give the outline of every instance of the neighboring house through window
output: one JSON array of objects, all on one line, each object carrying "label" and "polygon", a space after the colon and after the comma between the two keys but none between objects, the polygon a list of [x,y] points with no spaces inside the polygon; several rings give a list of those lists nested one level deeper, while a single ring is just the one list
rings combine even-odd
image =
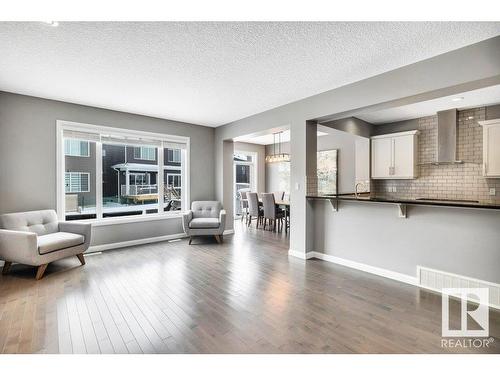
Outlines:
[{"label": "neighboring house through window", "polygon": [[[181,210],[188,206],[189,198],[189,182],[188,163],[189,138],[178,136],[58,121],[57,140],[57,168],[58,184],[57,201],[59,218],[67,220],[90,219],[101,220],[123,216],[133,216],[135,221],[144,215],[155,214],[162,215]],[[89,156],[86,158],[77,158],[73,156]]]},{"label": "neighboring house through window", "polygon": [[87,141],[83,141],[76,139],[65,139],[64,142],[65,152],[65,156],[90,157],[90,151],[89,142]]},{"label": "neighboring house through window", "polygon": [[142,146],[140,147],[135,147],[134,150],[134,159],[153,161],[155,160],[155,147]]},{"label": "neighboring house through window", "polygon": [[167,153],[168,161],[169,162],[173,162],[180,163],[181,161],[181,150],[179,149],[168,149]]},{"label": "neighboring house through window", "polygon": [[65,172],[65,189],[66,193],[77,193],[90,192],[90,173],[84,172]]},{"label": "neighboring house through window", "polygon": [[181,174],[173,174],[169,173],[168,175],[167,173],[167,182],[169,186],[171,186],[176,189],[180,189],[181,187]]}]

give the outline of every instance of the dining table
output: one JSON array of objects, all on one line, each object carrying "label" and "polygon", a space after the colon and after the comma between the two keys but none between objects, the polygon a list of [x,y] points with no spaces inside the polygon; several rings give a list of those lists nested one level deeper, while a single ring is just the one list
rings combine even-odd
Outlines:
[{"label": "dining table", "polygon": [[[275,202],[275,206],[279,208],[283,208],[285,215],[285,233],[288,233],[288,226],[290,218],[290,201],[286,200],[276,200]],[[262,205],[262,200],[263,199],[259,198],[259,205]],[[241,199],[241,201],[248,201],[248,199]]]}]

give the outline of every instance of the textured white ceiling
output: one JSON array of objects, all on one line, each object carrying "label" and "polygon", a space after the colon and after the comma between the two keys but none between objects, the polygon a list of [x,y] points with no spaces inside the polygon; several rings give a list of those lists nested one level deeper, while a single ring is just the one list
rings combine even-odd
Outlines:
[{"label": "textured white ceiling", "polygon": [[75,23],[61,22],[57,28],[38,22],[24,23],[0,22],[0,90],[212,126],[216,126],[257,113],[477,42],[500,34],[500,23],[353,23],[243,23],[218,23],[214,22],[178,23],[171,22],[113,23],[99,22]]},{"label": "textured white ceiling", "polygon": [[[281,143],[288,142],[290,141],[290,130],[278,130],[277,133],[280,132],[280,139],[278,135],[274,136],[274,132],[262,135],[253,136],[249,135],[241,136],[234,139],[235,142],[240,142],[256,144],[263,145],[269,145],[281,141]],[[323,131],[318,131],[316,136],[320,137],[326,135],[328,134]],[[320,127],[323,128],[323,126]]]},{"label": "textured white ceiling", "polygon": [[[443,97],[435,99],[403,106],[386,109],[374,112],[360,114],[355,116],[361,119],[374,124],[382,124],[434,115],[439,111],[456,108],[461,109],[471,108],[488,105],[500,104],[500,85],[496,85],[455,95]],[[462,99],[458,101],[452,99],[458,99],[458,98]]]}]

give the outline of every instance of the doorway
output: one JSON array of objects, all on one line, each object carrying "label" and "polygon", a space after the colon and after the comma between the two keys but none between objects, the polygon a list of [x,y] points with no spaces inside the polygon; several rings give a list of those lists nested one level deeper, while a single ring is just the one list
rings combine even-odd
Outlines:
[{"label": "doorway", "polygon": [[234,207],[234,215],[235,219],[242,215],[240,199],[242,191],[257,191],[257,178],[256,173],[257,153],[239,151],[235,151],[233,157],[233,185]]}]

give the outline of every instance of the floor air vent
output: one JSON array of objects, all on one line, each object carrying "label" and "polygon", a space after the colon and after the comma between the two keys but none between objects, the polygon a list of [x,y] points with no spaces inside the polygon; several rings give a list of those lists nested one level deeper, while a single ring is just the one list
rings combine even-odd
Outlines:
[{"label": "floor air vent", "polygon": [[486,281],[471,278],[464,276],[441,271],[423,267],[418,267],[418,281],[420,286],[429,289],[440,292],[444,288],[489,288],[489,302],[490,306],[500,310],[500,284],[497,284]]}]

